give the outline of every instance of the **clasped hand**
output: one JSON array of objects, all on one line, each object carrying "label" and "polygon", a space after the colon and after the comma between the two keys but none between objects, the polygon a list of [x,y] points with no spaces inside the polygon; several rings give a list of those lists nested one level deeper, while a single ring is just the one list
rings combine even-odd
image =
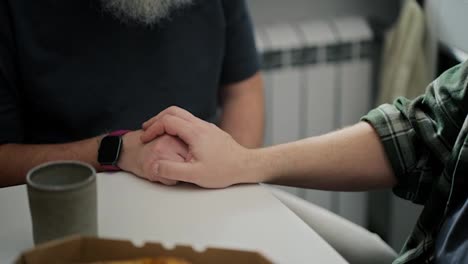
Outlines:
[{"label": "clasped hand", "polygon": [[258,181],[257,160],[256,152],[243,147],[239,144],[228,134],[213,124],[197,118],[187,111],[178,107],[170,107],[157,115],[143,124],[143,132],[141,135],[141,142],[146,143],[162,135],[170,135],[178,138],[188,147],[188,151],[185,156],[185,162],[174,160],[160,160],[156,162],[155,171],[157,177],[162,180],[180,181],[193,183],[204,188],[224,188],[234,184],[256,182]]},{"label": "clasped hand", "polygon": [[184,162],[188,156],[188,150],[187,145],[178,138],[167,134],[160,135],[151,139],[144,143],[140,139],[143,131],[139,130],[127,133],[123,138],[123,146],[118,165],[121,169],[131,172],[138,176],[154,182],[159,182],[168,185],[174,185],[178,182],[175,180],[165,179],[158,176],[157,173],[158,162],[161,160],[170,160],[176,162]]},{"label": "clasped hand", "polygon": [[213,124],[202,120],[194,116],[186,110],[176,107],[170,107],[144,123],[141,130],[128,133],[124,137],[124,149],[119,166],[123,169],[132,172],[141,177],[168,185],[175,185],[178,181],[189,182],[207,188],[224,188],[237,183],[244,183],[257,182],[260,175],[256,169],[258,157],[253,153],[257,152],[243,147],[236,142],[231,136]]}]

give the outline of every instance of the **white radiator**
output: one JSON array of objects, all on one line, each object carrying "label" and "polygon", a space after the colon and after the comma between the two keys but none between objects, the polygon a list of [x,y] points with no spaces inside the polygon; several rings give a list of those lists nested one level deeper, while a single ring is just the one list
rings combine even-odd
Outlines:
[{"label": "white radiator", "polygon": [[[266,104],[266,124],[265,145],[279,144],[325,133],[357,122],[361,116],[367,113],[371,105],[371,83],[372,75],[371,58],[373,39],[372,32],[364,18],[354,17],[322,21],[315,21],[296,24],[280,24],[256,29],[256,38],[258,49],[261,55],[265,82]],[[335,212],[360,225],[366,226],[366,193],[342,193],[281,187],[305,199]]]}]

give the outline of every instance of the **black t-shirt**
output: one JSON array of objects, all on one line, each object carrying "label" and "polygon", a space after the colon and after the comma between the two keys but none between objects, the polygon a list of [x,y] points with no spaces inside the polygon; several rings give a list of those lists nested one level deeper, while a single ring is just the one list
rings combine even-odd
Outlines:
[{"label": "black t-shirt", "polygon": [[203,119],[213,120],[218,104],[218,94],[221,86],[248,78],[258,71],[258,65],[251,23],[244,0],[194,0],[194,4],[173,12],[170,17],[151,27],[133,23],[124,24],[102,9],[99,0],[43,0],[39,1],[21,0],[0,0],[0,143],[57,143],[73,141],[94,136],[117,129],[138,129],[142,122],[169,106],[176,105],[186,109]]}]

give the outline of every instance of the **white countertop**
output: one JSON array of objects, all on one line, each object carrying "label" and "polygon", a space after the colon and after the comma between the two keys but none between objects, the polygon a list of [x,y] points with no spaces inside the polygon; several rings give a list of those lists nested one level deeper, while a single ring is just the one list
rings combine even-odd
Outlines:
[{"label": "white countertop", "polygon": [[[220,190],[208,190],[185,184],[172,187],[151,183],[126,173],[103,173],[98,175],[98,203],[99,237],[128,239],[138,244],[148,241],[160,242],[168,246],[179,244],[190,244],[196,248],[213,247],[253,250],[258,251],[275,263],[320,263],[335,264],[347,262],[319,236],[291,211],[260,185],[242,185]],[[27,200],[26,185],[0,189],[0,263],[11,263],[24,250],[33,247],[30,213]]]}]

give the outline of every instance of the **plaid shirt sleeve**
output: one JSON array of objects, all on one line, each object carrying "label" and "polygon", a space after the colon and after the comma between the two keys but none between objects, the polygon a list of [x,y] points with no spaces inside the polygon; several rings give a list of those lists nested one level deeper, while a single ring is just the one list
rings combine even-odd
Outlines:
[{"label": "plaid shirt sleeve", "polygon": [[450,154],[467,113],[468,102],[467,91],[468,61],[447,71],[428,86],[425,94],[413,100],[399,98],[392,104],[384,104],[369,112],[362,120],[371,124],[379,135],[395,174],[398,180],[398,184],[394,189],[395,194],[405,199],[422,204],[426,201],[431,191],[433,184],[441,174],[444,166],[450,158]]}]

